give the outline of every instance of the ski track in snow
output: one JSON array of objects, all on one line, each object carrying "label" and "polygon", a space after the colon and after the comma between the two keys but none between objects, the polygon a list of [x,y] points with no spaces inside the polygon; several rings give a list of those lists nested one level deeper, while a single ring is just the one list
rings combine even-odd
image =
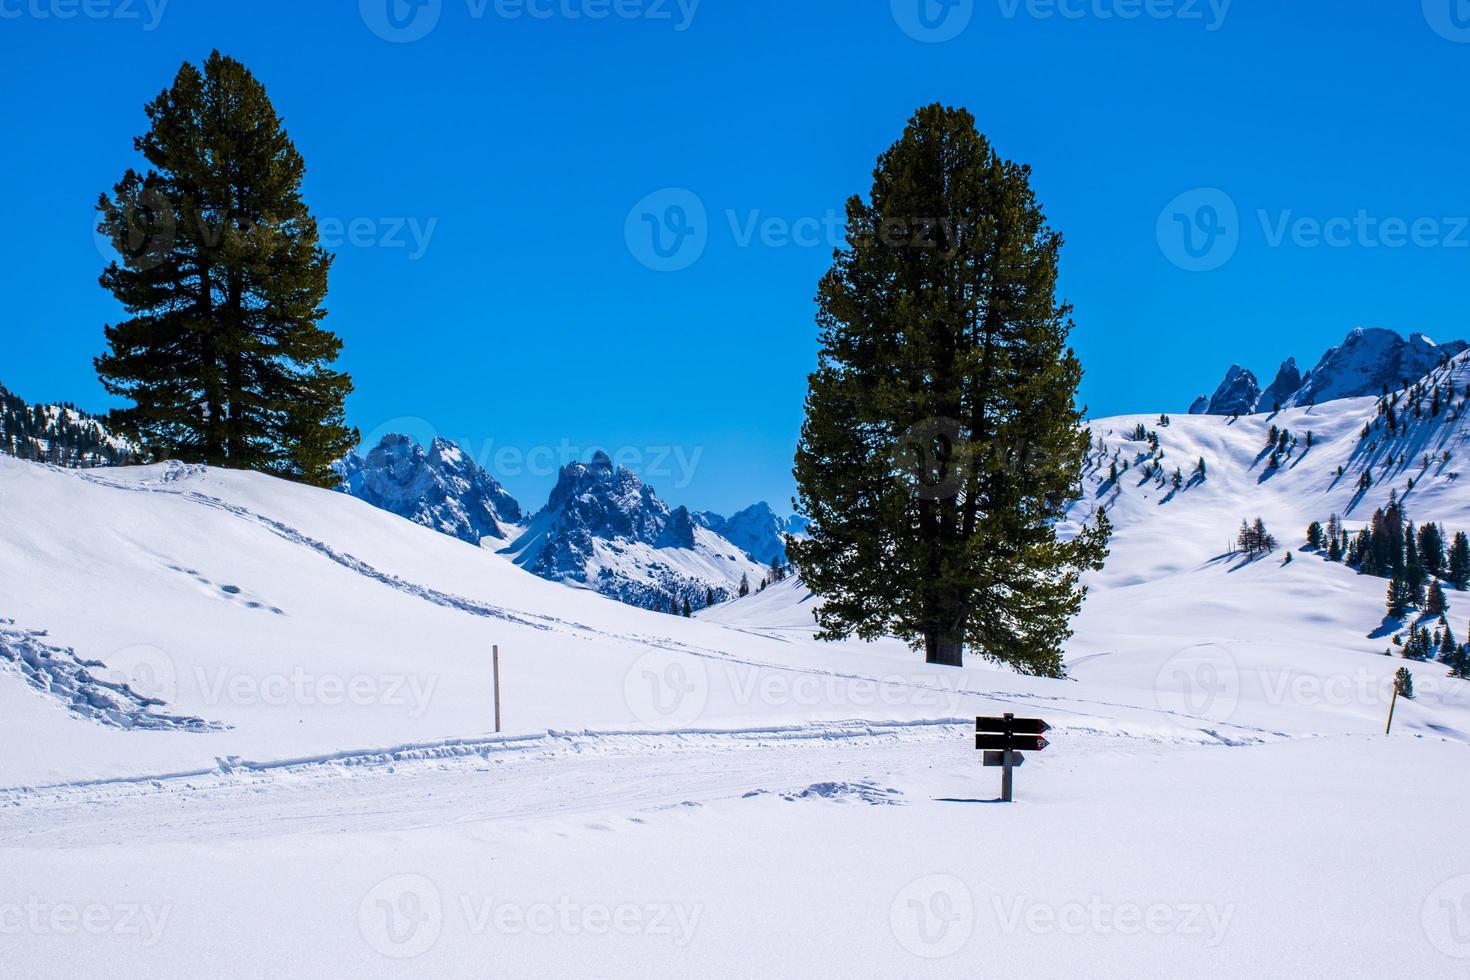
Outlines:
[{"label": "ski track in snow", "polygon": [[[213,770],[0,791],[0,846],[92,847],[157,834],[161,827],[179,841],[271,836],[283,826],[320,833],[404,829],[439,824],[586,814],[617,814],[639,823],[639,814],[718,801],[774,796],[797,805],[824,801],[904,804],[904,791],[892,785],[912,771],[915,748],[932,744],[937,755],[967,741],[973,720],[950,718],[906,723],[847,722],[726,731],[620,732],[551,732],[541,735],[463,739],[270,763],[228,759]],[[1141,747],[1207,750],[1220,744],[1187,737],[1121,735],[1116,732],[1068,733],[1082,751],[1110,751],[1120,739]]]},{"label": "ski track in snow", "polygon": [[105,681],[93,673],[93,669],[107,669],[104,663],[80,659],[74,650],[43,642],[45,631],[19,629],[11,620],[0,619],[0,666],[11,664],[32,688],[58,702],[77,717],[115,728],[164,731],[209,732],[227,730],[229,726],[195,717],[154,713],[152,708],[164,706],[164,702],[137,693],[128,684]]}]

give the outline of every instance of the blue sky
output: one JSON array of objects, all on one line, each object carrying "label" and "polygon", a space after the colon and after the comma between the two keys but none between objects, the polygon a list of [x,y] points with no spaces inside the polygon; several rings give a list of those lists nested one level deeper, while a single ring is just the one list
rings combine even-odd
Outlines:
[{"label": "blue sky", "polygon": [[1081,395],[1093,415],[1183,409],[1237,360],[1268,376],[1287,354],[1307,365],[1357,324],[1465,337],[1470,198],[1470,2],[1343,3],[1314,0],[787,0],[401,0],[319,3],[249,0],[0,0],[0,118],[4,230],[0,238],[0,381],[26,398],[109,407],[90,365],[116,308],[95,282],[103,262],[92,234],[94,201],[131,163],[144,103],[215,46],[245,62],[264,82],[308,164],[307,200],[338,247],[328,306],[358,388],[348,408],[365,435],[393,428],[459,439],[532,508],[543,503],[558,463],[602,447],[642,472],[670,501],[729,511],[761,498],[789,508],[791,458],[816,347],[812,303],[845,198],[868,189],[873,162],[920,104],[967,105],[1004,155],[1032,164],[1036,190],[1065,238],[1062,289],[1076,307],[1075,343],[1087,373]]}]

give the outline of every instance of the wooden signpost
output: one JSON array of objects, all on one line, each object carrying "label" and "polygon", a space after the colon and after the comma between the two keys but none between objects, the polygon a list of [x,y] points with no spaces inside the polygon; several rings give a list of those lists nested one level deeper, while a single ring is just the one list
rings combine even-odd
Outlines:
[{"label": "wooden signpost", "polygon": [[495,734],[501,733],[501,708],[500,685],[500,662],[498,645],[493,645],[493,654],[494,696],[494,710]]},{"label": "wooden signpost", "polygon": [[1024,764],[1023,752],[1044,750],[1050,744],[1042,735],[1052,729],[1049,724],[1039,719],[1019,719],[1009,713],[1001,717],[976,717],[976,749],[984,752],[984,766],[1003,768],[1001,801],[1009,803],[1013,801],[1013,769]]}]

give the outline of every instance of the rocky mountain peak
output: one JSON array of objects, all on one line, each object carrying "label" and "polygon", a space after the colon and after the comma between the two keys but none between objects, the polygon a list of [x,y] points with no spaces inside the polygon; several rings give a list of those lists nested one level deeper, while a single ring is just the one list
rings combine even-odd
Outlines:
[{"label": "rocky mountain peak", "polygon": [[337,489],[374,506],[478,546],[486,539],[505,540],[503,525],[513,525],[521,521],[521,507],[501,485],[452,441],[435,437],[426,451],[414,438],[401,434],[388,434],[364,457],[352,452],[338,465],[342,480]]}]

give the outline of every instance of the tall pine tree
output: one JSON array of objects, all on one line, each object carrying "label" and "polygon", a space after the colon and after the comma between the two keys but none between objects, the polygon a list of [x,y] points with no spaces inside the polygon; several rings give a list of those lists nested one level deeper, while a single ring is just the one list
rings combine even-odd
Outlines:
[{"label": "tall pine tree", "polygon": [[1050,229],[1029,185],[1030,168],[1002,159],[979,132],[969,111],[932,105],[914,115],[900,140],[878,159],[869,202],[855,196],[847,205],[848,241],[818,289],[821,356],[809,383],[807,411],[795,467],[802,512],[811,519],[810,539],[793,543],[793,556],[809,586],[825,600],[817,616],[823,637],[899,635],[924,650],[929,663],[961,666],[965,647],[1027,673],[1056,676],[1063,672],[1061,649],[1085,594],[1078,576],[1104,562],[1109,529],[1105,516],[1071,541],[1058,541],[1053,524],[1077,495],[1087,442],[1074,400],[1082,369],[1068,344],[1070,309],[1055,298],[1060,235]]},{"label": "tall pine tree", "polygon": [[201,68],[185,63],[171,86],[146,106],[150,129],[133,143],[149,165],[146,174],[131,169],[99,204],[100,230],[120,253],[99,280],[123,305],[130,318],[106,327],[108,350],[95,361],[105,388],[134,404],[113,413],[112,424],[159,456],[269,472],[323,486],[333,478],[329,467],[356,442],[356,432],[345,425],[344,402],[352,387],[349,376],[332,369],[342,341],[321,326],[331,258],[320,246],[317,225],[300,194],[305,167],[261,85],[242,64],[215,51]]}]

